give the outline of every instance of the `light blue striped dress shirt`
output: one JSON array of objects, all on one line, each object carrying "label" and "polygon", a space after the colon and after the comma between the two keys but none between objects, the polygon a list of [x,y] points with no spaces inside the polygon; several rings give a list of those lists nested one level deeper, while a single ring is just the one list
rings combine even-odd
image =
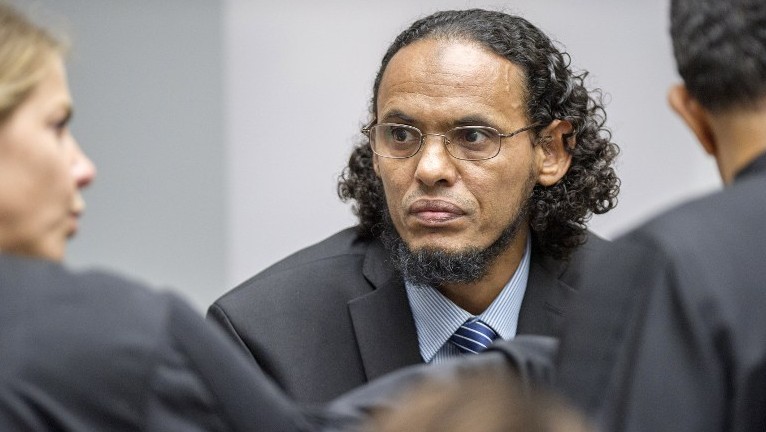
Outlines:
[{"label": "light blue striped dress shirt", "polygon": [[[436,289],[429,286],[415,285],[405,280],[405,286],[415,322],[421,356],[425,362],[437,364],[449,358],[460,355],[458,348],[447,342],[449,338],[465,321],[475,316],[458,306],[444,296]],[[531,242],[528,235],[526,248],[522,259],[514,274],[496,298],[484,312],[479,315],[480,319],[492,327],[502,339],[509,340],[515,337],[521,304],[526,288],[529,273]]]}]

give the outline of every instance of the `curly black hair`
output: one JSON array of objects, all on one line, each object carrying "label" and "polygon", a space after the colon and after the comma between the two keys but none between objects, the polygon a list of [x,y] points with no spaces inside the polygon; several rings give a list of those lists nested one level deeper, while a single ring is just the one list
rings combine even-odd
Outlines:
[{"label": "curly black hair", "polygon": [[[574,130],[563,138],[571,145],[566,149],[572,154],[572,164],[566,175],[555,185],[544,187],[538,184],[534,187],[529,211],[530,225],[535,246],[542,253],[561,259],[567,258],[574,249],[585,241],[587,236],[586,223],[592,215],[605,213],[616,206],[620,183],[612,164],[619,151],[618,146],[613,143],[610,131],[604,127],[606,118],[600,90],[588,91],[583,84],[588,72],[573,73],[570,69],[568,53],[559,51],[543,32],[523,18],[496,11],[473,9],[458,11],[441,11],[416,21],[395,39],[383,58],[374,83],[370,112],[372,119],[376,118],[377,95],[383,74],[391,58],[401,49],[425,38],[473,41],[504,57],[522,69],[526,79],[527,115],[531,122],[540,125],[534,129],[535,136],[555,119],[566,120],[572,124]],[[353,212],[359,217],[359,231],[362,236],[378,236],[383,226],[383,214],[387,209],[382,185],[373,168],[372,153],[368,139],[362,138],[351,154],[347,167],[339,177],[338,193],[343,201],[354,200]]]}]

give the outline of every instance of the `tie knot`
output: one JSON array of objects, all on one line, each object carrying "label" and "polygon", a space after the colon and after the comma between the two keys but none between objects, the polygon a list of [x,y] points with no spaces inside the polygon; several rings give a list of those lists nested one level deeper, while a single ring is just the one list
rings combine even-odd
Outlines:
[{"label": "tie knot", "polygon": [[488,325],[478,318],[471,318],[458,328],[448,341],[456,346],[461,353],[468,353],[477,354],[487,349],[492,344],[494,340],[498,338],[498,334]]}]

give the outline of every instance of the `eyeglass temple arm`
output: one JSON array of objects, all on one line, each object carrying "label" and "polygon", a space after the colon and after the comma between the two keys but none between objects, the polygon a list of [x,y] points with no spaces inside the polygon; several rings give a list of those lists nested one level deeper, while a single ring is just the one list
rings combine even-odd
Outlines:
[{"label": "eyeglass temple arm", "polygon": [[498,133],[498,136],[503,137],[501,138],[506,138],[514,136],[520,133],[537,127],[542,126],[542,124],[540,123],[536,123],[529,125],[515,131],[511,133],[506,134]]},{"label": "eyeglass temple arm", "polygon": [[374,117],[369,123],[361,128],[361,132],[366,135],[369,135],[371,129],[375,124],[377,121],[376,117],[375,119]]}]

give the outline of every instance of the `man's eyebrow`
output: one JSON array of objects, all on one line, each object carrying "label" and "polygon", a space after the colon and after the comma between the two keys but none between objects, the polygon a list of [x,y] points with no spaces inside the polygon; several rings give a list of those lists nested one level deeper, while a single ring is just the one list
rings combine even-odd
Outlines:
[{"label": "man's eyebrow", "polygon": [[493,128],[498,129],[498,127],[496,123],[483,116],[479,115],[471,115],[462,117],[453,122],[453,126],[488,126]]},{"label": "man's eyebrow", "polygon": [[[470,115],[462,117],[455,120],[451,123],[451,127],[468,126],[488,126],[500,130],[499,126],[495,122],[484,116],[480,115]],[[399,122],[405,124],[415,124],[416,119],[406,114],[402,111],[397,109],[393,109],[380,118],[379,121],[383,123],[390,122]]]},{"label": "man's eyebrow", "polygon": [[401,111],[396,109],[395,109],[388,112],[380,119],[382,122],[397,121],[408,124],[412,124],[415,120],[415,119]]}]

